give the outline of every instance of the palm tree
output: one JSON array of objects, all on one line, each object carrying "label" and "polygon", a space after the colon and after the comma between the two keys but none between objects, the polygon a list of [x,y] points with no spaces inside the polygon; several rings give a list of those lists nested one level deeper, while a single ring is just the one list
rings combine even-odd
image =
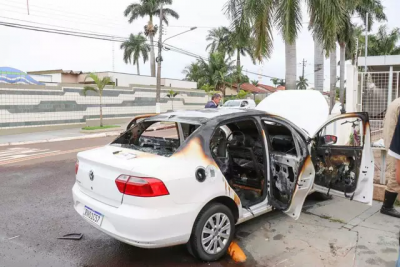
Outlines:
[{"label": "palm tree", "polygon": [[278,86],[286,86],[286,81],[283,79],[279,79]]},{"label": "palm tree", "polygon": [[[351,16],[355,14],[359,15],[363,20],[365,26],[368,18],[368,31],[370,31],[372,27],[374,21],[383,21],[387,19],[385,14],[380,0],[358,0],[356,1],[347,1],[345,6],[346,10],[346,13],[344,22],[343,27],[340,28],[337,34],[337,38],[340,46],[340,101],[342,105],[342,109],[344,112],[344,97],[345,65],[346,51],[346,47],[350,47],[350,49],[354,47],[354,38],[355,34],[360,34],[359,30],[352,24],[351,20]],[[382,40],[382,35],[378,38]],[[367,19],[367,14],[369,15]]]},{"label": "palm tree", "polygon": [[307,79],[302,76],[300,76],[299,79],[299,81],[297,81],[297,89],[304,90],[306,90],[308,86],[308,79]]},{"label": "palm tree", "polygon": [[[272,50],[272,26],[274,21],[278,28],[286,44],[286,73],[285,78],[288,89],[296,89],[296,39],[302,25],[301,6],[301,0],[229,0],[226,6],[226,12],[233,22],[232,25],[245,25],[241,28],[246,29],[251,24],[252,34],[255,39],[255,58],[261,61],[263,57],[269,57]],[[344,13],[343,0],[331,0],[329,1],[306,1],[307,7],[310,17],[310,29],[315,37],[327,51],[331,50],[336,41],[335,35],[343,20]]]},{"label": "palm tree", "polygon": [[143,57],[143,63],[144,63],[148,60],[149,56],[149,51],[151,50],[150,45],[146,43],[146,39],[142,34],[142,33],[137,34],[139,35],[135,35],[131,34],[128,40],[122,43],[120,47],[122,49],[124,49],[124,53],[123,57],[125,64],[132,63],[137,65],[137,74],[140,75],[139,60],[140,57]]},{"label": "palm tree", "polygon": [[229,40],[231,32],[230,31],[227,27],[219,27],[210,30],[205,40],[209,42],[209,43],[206,48],[206,50],[210,50],[211,53],[218,52],[223,53],[227,53],[229,48]]},{"label": "palm tree", "polygon": [[[151,76],[154,77],[156,73],[155,68],[155,62],[154,41],[154,37],[157,31],[158,27],[153,24],[153,17],[160,17],[160,9],[162,5],[171,5],[173,0],[140,0],[140,3],[132,3],[125,9],[124,13],[125,17],[129,17],[129,24],[140,17],[142,18],[148,15],[149,19],[148,24],[144,27],[145,31],[145,35],[149,37],[150,41],[151,49],[150,58],[151,72]],[[173,10],[169,8],[163,8],[163,22],[168,26],[168,17],[171,16],[177,19],[179,18],[178,13]]]},{"label": "palm tree", "polygon": [[400,39],[400,28],[395,28],[388,33],[387,25],[383,25],[379,27],[379,28],[377,33],[369,38],[370,46],[369,55],[379,56],[377,55],[400,55],[400,48],[397,44]]},{"label": "palm tree", "polygon": [[330,114],[335,104],[335,97],[337,78],[337,60],[336,49],[332,49],[330,55],[330,101],[329,103],[330,109],[329,108]]},{"label": "palm tree", "polygon": [[221,91],[224,97],[225,93],[226,86],[225,86],[228,80],[228,75],[233,69],[233,62],[226,58],[224,54],[216,52],[217,53],[211,53],[207,61],[203,60],[204,59],[199,59],[199,63],[201,67],[201,71],[203,78],[204,82],[214,87],[216,91]]},{"label": "palm tree", "polygon": [[89,86],[85,86],[83,90],[83,93],[86,98],[86,96],[88,91],[92,91],[98,94],[99,95],[100,103],[100,127],[103,127],[103,120],[102,105],[102,101],[103,89],[111,82],[111,78],[106,76],[101,79],[95,74],[91,73],[86,76],[85,81],[89,78],[93,80],[96,86],[96,87]]},{"label": "palm tree", "polygon": [[211,42],[207,45],[207,49],[210,49],[210,52],[218,52],[232,56],[236,53],[236,64],[237,72],[239,72],[241,65],[241,56],[249,55],[255,65],[255,61],[253,56],[254,52],[254,39],[250,34],[250,29],[244,34],[236,30],[232,31],[225,27],[218,27],[220,28],[210,30],[206,40]]},{"label": "palm tree", "polygon": [[314,38],[314,76],[315,90],[322,92],[324,88],[324,54],[322,45],[317,38]]},{"label": "palm tree", "polygon": [[185,76],[184,80],[197,82],[198,89],[199,88],[201,88],[205,83],[204,79],[203,78],[203,73],[202,71],[200,62],[194,62],[189,65],[185,67],[185,69],[181,72],[186,75]]},{"label": "palm tree", "polygon": [[253,85],[257,87],[259,84],[260,83],[256,80],[253,80],[251,81],[252,85]]},{"label": "palm tree", "polygon": [[278,78],[273,78],[269,80],[275,85],[273,86],[277,87],[278,86],[280,79]]},{"label": "palm tree", "polygon": [[169,90],[168,94],[166,96],[171,99],[172,106],[172,110],[174,110],[174,106],[173,105],[174,99],[179,93],[172,90]]}]

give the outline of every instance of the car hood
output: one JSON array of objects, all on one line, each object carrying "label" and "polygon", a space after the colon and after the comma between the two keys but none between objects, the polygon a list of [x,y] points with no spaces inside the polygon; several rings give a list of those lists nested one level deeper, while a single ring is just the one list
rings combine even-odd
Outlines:
[{"label": "car hood", "polygon": [[279,91],[272,94],[259,103],[256,109],[275,115],[282,117],[290,121],[307,132],[307,133],[311,138],[328,119],[329,113],[329,107],[327,102],[323,95],[320,92],[312,90],[289,90],[285,91]]}]

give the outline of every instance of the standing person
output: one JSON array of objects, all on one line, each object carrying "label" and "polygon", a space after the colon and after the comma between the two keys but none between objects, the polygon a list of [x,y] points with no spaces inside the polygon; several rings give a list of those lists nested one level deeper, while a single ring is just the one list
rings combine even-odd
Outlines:
[{"label": "standing person", "polygon": [[215,94],[212,96],[212,100],[208,102],[205,106],[205,108],[218,108],[218,106],[221,100],[221,95],[219,94]]},{"label": "standing person", "polygon": [[389,173],[389,179],[386,188],[384,201],[381,209],[381,213],[394,217],[400,218],[400,212],[394,208],[394,204],[400,190],[400,123],[399,119],[400,111],[400,98],[396,98],[388,107],[386,115],[384,121],[384,143],[389,155],[387,162],[388,169]]}]

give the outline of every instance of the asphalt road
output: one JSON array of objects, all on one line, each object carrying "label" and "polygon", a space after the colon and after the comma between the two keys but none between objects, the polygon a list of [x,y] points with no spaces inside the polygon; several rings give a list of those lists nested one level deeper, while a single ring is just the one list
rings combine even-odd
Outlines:
[{"label": "asphalt road", "polygon": [[[95,229],[81,218],[74,210],[71,189],[75,180],[74,166],[77,152],[106,144],[114,138],[104,138],[37,144],[0,148],[0,266],[130,266],[242,266],[231,260],[229,256],[219,262],[210,264],[198,262],[187,253],[184,246],[179,246],[163,249],[149,250],[136,248],[120,242]],[[56,238],[69,233],[83,233],[85,237],[81,241],[60,240]]]},{"label": "asphalt road", "polygon": [[[295,221],[282,213],[274,212],[261,216],[236,227],[236,241],[247,256],[246,262],[240,264],[233,261],[228,255],[218,262],[210,263],[199,262],[189,255],[184,246],[150,250],[137,248],[122,243],[102,233],[81,218],[74,210],[71,189],[75,180],[75,161],[77,152],[104,145],[110,142],[113,137],[16,146],[0,147],[0,267],[53,266],[61,267],[66,266],[98,267],[109,266],[222,266],[226,267],[237,266],[249,267],[260,266],[276,267],[287,266],[320,266],[339,267],[394,266],[398,253],[398,220],[379,214],[380,203],[376,203],[371,207],[339,198],[326,201],[309,197],[304,206],[304,211],[299,220]],[[60,240],[56,238],[70,233],[81,233],[85,236],[80,241]]]}]

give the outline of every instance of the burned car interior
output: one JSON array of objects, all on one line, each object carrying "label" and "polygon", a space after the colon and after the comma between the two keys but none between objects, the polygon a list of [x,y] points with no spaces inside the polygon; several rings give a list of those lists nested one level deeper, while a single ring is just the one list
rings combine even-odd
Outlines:
[{"label": "burned car interior", "polygon": [[134,149],[140,151],[162,156],[169,157],[178,150],[182,142],[188,138],[199,126],[199,125],[172,122],[148,121],[144,120],[131,128],[114,141],[111,144],[111,145]]},{"label": "burned car interior", "polygon": [[[352,193],[355,192],[359,175],[363,149],[362,119],[356,118],[351,118],[349,119],[341,119],[333,122],[318,133],[312,149],[312,158],[316,172],[315,179],[315,184],[326,187],[330,190],[336,190],[344,193],[347,198],[352,198]],[[336,136],[334,132],[341,133],[341,136]],[[331,142],[327,142],[328,137]]]},{"label": "burned car interior", "polygon": [[266,196],[266,187],[264,186],[266,182],[265,165],[265,151],[263,141],[259,130],[256,125],[255,121],[248,119],[225,124],[219,127],[214,133],[211,139],[210,145],[210,149],[213,157],[229,184],[235,191],[239,197],[244,208],[247,208],[262,201]]},{"label": "burned car interior", "polygon": [[273,121],[268,121],[264,120],[263,123],[268,136],[270,159],[271,157],[271,181],[270,186],[271,202],[277,207],[281,209],[285,209],[289,206],[291,199],[296,187],[296,182],[299,170],[300,163],[302,158],[300,154],[300,149],[298,141],[294,137],[292,132],[288,127]]}]

